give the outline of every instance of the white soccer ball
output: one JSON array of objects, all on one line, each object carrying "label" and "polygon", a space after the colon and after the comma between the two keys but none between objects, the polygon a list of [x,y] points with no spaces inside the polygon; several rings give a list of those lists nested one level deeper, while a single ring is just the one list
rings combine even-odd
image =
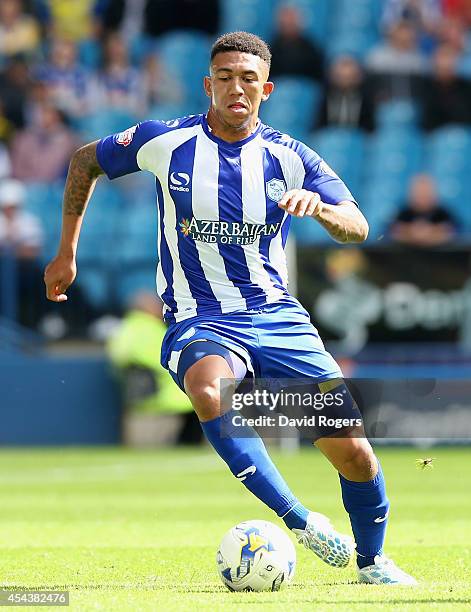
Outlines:
[{"label": "white soccer ball", "polygon": [[251,520],[240,523],[229,530],[222,539],[216,557],[219,574],[223,583],[232,591],[276,591],[291,581],[294,575],[296,564],[296,554],[292,541],[284,531],[270,522],[259,520]]}]

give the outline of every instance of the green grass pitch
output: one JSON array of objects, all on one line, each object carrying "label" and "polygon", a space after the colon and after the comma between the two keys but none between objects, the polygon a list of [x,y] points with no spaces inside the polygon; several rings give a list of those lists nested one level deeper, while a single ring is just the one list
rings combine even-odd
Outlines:
[{"label": "green grass pitch", "polygon": [[[222,586],[216,573],[215,554],[220,539],[226,530],[241,520],[260,518],[282,523],[227,472],[225,465],[210,449],[137,451],[123,449],[65,450],[1,450],[0,515],[1,585],[5,588],[69,589],[71,610],[155,610],[373,610],[469,610],[471,606],[471,479],[469,467],[470,449],[378,449],[387,480],[392,507],[386,549],[389,555],[420,581],[420,587],[379,587],[355,584],[354,569],[338,570],[329,568],[303,548],[297,546],[298,562],[294,584],[279,593],[231,593]],[[348,518],[343,510],[336,473],[316,449],[306,448],[296,454],[272,455],[293,489],[308,507],[327,514],[339,529],[349,530]],[[414,460],[431,454],[435,459],[435,469],[417,470]]]}]

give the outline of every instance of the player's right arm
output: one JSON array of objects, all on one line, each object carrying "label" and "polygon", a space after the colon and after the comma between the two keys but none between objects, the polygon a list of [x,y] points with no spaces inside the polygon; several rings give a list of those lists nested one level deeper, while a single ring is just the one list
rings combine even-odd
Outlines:
[{"label": "player's right arm", "polygon": [[76,277],[76,253],[83,217],[98,177],[103,174],[112,179],[143,170],[151,170],[154,162],[155,147],[147,150],[144,146],[158,136],[178,127],[179,121],[166,122],[150,120],[134,125],[123,132],[109,135],[98,141],[93,142],[77,150],[72,157],[66,181],[63,204],[62,231],[58,253],[45,270],[45,280],[47,296],[51,301],[60,302],[67,300],[65,293]]},{"label": "player's right arm", "polygon": [[97,159],[96,149],[98,140],[82,147],[75,152],[71,160],[66,181],[63,199],[62,228],[60,242],[57,254],[45,269],[44,279],[46,287],[46,294],[48,299],[55,302],[62,302],[67,300],[65,293],[76,277],[76,254],[79,237],[84,214],[98,178],[104,172]]}]

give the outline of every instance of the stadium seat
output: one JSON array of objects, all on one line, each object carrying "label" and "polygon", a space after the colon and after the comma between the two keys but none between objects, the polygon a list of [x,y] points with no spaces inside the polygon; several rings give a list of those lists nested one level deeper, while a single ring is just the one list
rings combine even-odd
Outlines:
[{"label": "stadium seat", "polygon": [[85,142],[92,141],[101,138],[106,135],[122,131],[137,123],[138,118],[124,110],[111,109],[97,111],[81,119],[77,125],[77,129],[80,135]]},{"label": "stadium seat", "polygon": [[394,101],[385,102],[379,105],[376,114],[376,121],[379,129],[393,127],[419,129],[419,119],[420,113],[418,105],[409,100],[392,100]]},{"label": "stadium seat", "polygon": [[378,131],[369,138],[366,149],[366,156],[364,160],[364,176],[369,177],[387,178],[402,183],[407,182],[411,175],[419,171],[423,160],[423,140],[421,134],[413,130],[393,128]]},{"label": "stadium seat", "polygon": [[157,216],[155,206],[146,204],[137,204],[134,206],[129,206],[126,210],[126,214],[121,216],[116,230],[115,241],[119,246],[116,250],[115,256],[117,261],[124,267],[138,263],[151,263],[155,261],[157,245]]},{"label": "stadium seat", "polygon": [[322,43],[327,39],[329,30],[330,0],[277,0],[276,10],[281,6],[293,6],[299,9],[302,16],[302,22],[306,33],[318,43]]},{"label": "stadium seat", "polygon": [[275,0],[225,0],[222,2],[221,29],[221,33],[237,31],[241,30],[251,32],[260,36],[266,40],[271,40],[274,29],[274,20]]},{"label": "stadium seat", "polygon": [[43,229],[44,237],[44,243],[41,258],[43,262],[47,261],[56,253],[60,235],[62,199],[64,186],[62,182],[56,184],[38,183],[30,183],[26,184],[26,196],[24,204],[24,209],[39,218]]},{"label": "stadium seat", "polygon": [[191,105],[193,112],[199,112],[202,105],[207,106],[207,99],[203,87],[203,77],[208,74],[210,50],[210,40],[207,36],[199,32],[193,32],[189,30],[178,30],[165,34],[159,38],[156,48],[159,58],[164,64],[169,74],[178,80],[186,103]]},{"label": "stadium seat", "polygon": [[469,170],[469,162],[471,155],[471,128],[457,125],[444,127],[434,131],[427,139],[427,151],[426,168],[437,180],[437,186],[441,200],[451,206],[455,214],[465,225],[466,229],[471,230],[471,208],[468,204],[471,200],[471,178]]},{"label": "stadium seat", "polygon": [[381,11],[381,0],[339,0],[331,0],[330,7],[332,15],[330,32],[327,49],[330,58],[343,54],[351,54],[361,60],[378,40],[380,35],[379,26]]},{"label": "stadium seat", "polygon": [[142,264],[127,268],[120,273],[117,282],[115,289],[116,297],[119,305],[123,308],[128,307],[133,296],[140,291],[144,290],[156,292],[156,263],[152,263]]},{"label": "stadium seat", "polygon": [[326,128],[313,134],[307,143],[313,149],[322,156],[325,160],[333,169],[346,183],[355,196],[358,194],[360,188],[363,154],[364,156],[364,137],[361,131],[352,129],[336,128]]},{"label": "stadium seat", "polygon": [[325,245],[332,244],[332,239],[324,228],[317,222],[311,219],[293,217],[291,220],[291,231],[296,238],[296,241],[300,246],[305,245]]},{"label": "stadium seat", "polygon": [[101,267],[87,262],[81,262],[78,267],[77,284],[84,292],[87,300],[93,307],[99,310],[109,309],[112,301],[112,291],[114,283],[111,274],[111,270],[102,266]]},{"label": "stadium seat", "polygon": [[78,259],[79,263],[89,262],[98,266],[107,265],[112,259],[116,258],[116,250],[118,246],[114,239],[120,216],[121,202],[121,194],[114,184],[104,179],[98,181],[84,218],[78,252]]},{"label": "stadium seat", "polygon": [[369,137],[366,147],[366,155],[363,161],[362,181],[363,185],[359,198],[360,207],[365,213],[370,224],[370,239],[377,238],[385,233],[388,225],[397,211],[398,206],[405,201],[411,177],[423,168],[423,139],[420,133],[413,130],[397,128],[391,128],[378,131]]},{"label": "stadium seat", "polygon": [[102,50],[98,41],[91,38],[86,38],[78,41],[78,55],[79,63],[84,67],[91,70],[95,70],[99,68],[102,60]]},{"label": "stadium seat", "polygon": [[286,133],[295,138],[302,139],[307,137],[317,112],[320,100],[320,86],[312,80],[306,78],[280,77],[275,80],[275,91],[273,96],[261,106],[261,117],[263,122],[282,132]]}]

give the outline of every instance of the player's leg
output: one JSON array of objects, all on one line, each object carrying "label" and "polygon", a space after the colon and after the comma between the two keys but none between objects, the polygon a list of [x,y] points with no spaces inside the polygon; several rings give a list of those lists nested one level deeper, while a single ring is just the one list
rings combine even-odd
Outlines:
[{"label": "player's leg", "polygon": [[371,565],[374,561],[375,556],[381,554],[385,537],[389,507],[389,501],[386,495],[384,477],[379,463],[368,441],[359,429],[342,432],[339,436],[324,437],[317,440],[315,444],[329,460],[339,473],[343,501],[345,508],[349,515],[357,547],[357,562],[360,567]]},{"label": "player's leg", "polygon": [[245,376],[247,369],[242,359],[237,355],[221,345],[211,341],[190,343],[182,352],[178,369],[178,379],[184,381],[184,387],[200,420],[202,428],[208,440],[228,466],[235,477],[239,479],[249,490],[281,517],[289,528],[305,529],[308,511],[293,494],[268,455],[264,443],[252,428],[231,425],[234,411],[224,412],[225,408],[221,406],[220,387],[220,380],[234,381],[234,386]]},{"label": "player's leg", "polygon": [[380,464],[365,436],[364,428],[354,428],[337,435],[318,439],[315,444],[338,471],[341,485],[343,503],[349,516],[357,547],[357,562],[360,581],[376,584],[398,584],[409,585],[416,584],[416,580],[401,570],[383,554],[383,548],[389,511],[389,501],[386,494],[385,481]]}]

